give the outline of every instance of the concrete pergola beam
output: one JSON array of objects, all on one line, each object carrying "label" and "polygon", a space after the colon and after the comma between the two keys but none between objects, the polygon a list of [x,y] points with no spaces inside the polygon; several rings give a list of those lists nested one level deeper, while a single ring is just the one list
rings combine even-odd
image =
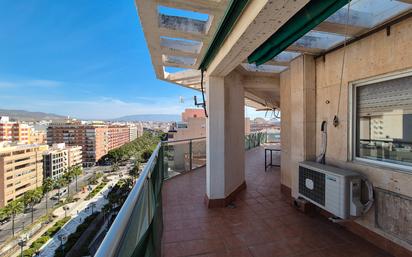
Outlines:
[{"label": "concrete pergola beam", "polygon": [[158,27],[157,3],[156,1],[140,0],[135,0],[135,1],[140,18],[140,20],[149,50],[154,68],[157,78],[162,79],[164,78],[164,73],[162,65],[162,56],[160,46],[160,35],[156,29],[153,29]]},{"label": "concrete pergola beam", "polygon": [[184,17],[174,16],[162,14],[158,14],[158,20],[160,29],[161,28],[166,28],[170,30],[178,31],[187,33],[196,34],[206,34],[208,30],[207,22],[199,20]]},{"label": "concrete pergola beam", "polygon": [[[245,92],[245,100],[246,98],[249,102],[248,106],[250,106],[256,108],[263,108],[267,107],[271,108],[278,107],[279,105],[279,103],[274,101],[268,101],[262,98],[261,98],[254,93],[251,93],[249,89],[245,89],[244,94]],[[251,102],[252,102],[256,103],[255,107]],[[256,106],[257,105],[259,106]]]},{"label": "concrete pergola beam", "polygon": [[207,38],[207,35],[200,33],[189,33],[184,31],[174,30],[168,28],[162,27],[161,27],[157,29],[157,32],[160,36],[174,38],[181,38],[194,41],[199,41],[204,42],[205,38]]},{"label": "concrete pergola beam", "polygon": [[191,1],[185,0],[160,0],[158,4],[165,6],[178,9],[183,9],[191,11],[196,12],[207,14],[211,14],[217,11],[221,11],[225,9],[225,5],[219,2],[211,0],[189,0]]},{"label": "concrete pergola beam", "polygon": [[200,78],[201,75],[199,70],[191,69],[187,70],[173,73],[168,73],[166,77],[167,80],[172,81],[172,82],[186,79],[199,78]]},{"label": "concrete pergola beam", "polygon": [[161,47],[165,49],[169,49],[173,51],[177,51],[187,53],[197,54],[199,53],[202,46],[202,43],[197,41],[188,41],[177,39],[162,38],[161,37],[160,42]]},{"label": "concrete pergola beam", "polygon": [[178,67],[181,68],[192,68],[196,61],[196,59],[190,57],[178,56],[163,55],[162,58],[162,62],[164,66]]}]

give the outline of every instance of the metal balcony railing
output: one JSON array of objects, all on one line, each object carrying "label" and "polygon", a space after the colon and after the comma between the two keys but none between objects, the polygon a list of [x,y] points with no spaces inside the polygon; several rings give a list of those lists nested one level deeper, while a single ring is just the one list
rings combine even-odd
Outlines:
[{"label": "metal balcony railing", "polygon": [[96,257],[111,256],[161,256],[161,252],[162,218],[162,200],[161,189],[164,176],[164,167],[163,148],[161,143],[159,143],[145,166],[136,183],[126,200],[109,230],[95,255]]},{"label": "metal balcony railing", "polygon": [[[161,193],[163,181],[174,176],[206,165],[206,137],[185,140],[167,141],[159,143],[141,173],[134,187],[125,202],[95,255],[95,257],[134,256],[161,256],[161,240],[163,227],[162,216],[162,195]],[[257,133],[245,136],[245,149],[250,149],[258,146],[266,141],[267,137],[265,133]]]},{"label": "metal balcony railing", "polygon": [[258,133],[252,133],[245,136],[245,150],[249,150],[249,149],[257,147],[264,143],[266,143],[268,138],[267,135],[267,133],[260,132]]},{"label": "metal balcony railing", "polygon": [[162,146],[164,150],[165,166],[165,178],[170,178],[174,176],[206,165],[206,139],[207,138],[203,137],[185,140],[181,140],[167,141],[162,142]]}]

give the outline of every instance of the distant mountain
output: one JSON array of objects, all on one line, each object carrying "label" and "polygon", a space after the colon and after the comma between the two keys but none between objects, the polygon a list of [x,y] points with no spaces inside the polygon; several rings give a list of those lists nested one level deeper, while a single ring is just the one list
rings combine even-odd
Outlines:
[{"label": "distant mountain", "polygon": [[9,116],[11,120],[28,121],[52,120],[63,120],[67,118],[68,117],[49,113],[39,112],[33,112],[21,110],[14,110],[0,109],[0,116]]},{"label": "distant mountain", "polygon": [[170,121],[179,121],[181,120],[181,116],[180,115],[166,114],[144,114],[140,115],[130,115],[117,118],[113,119],[110,120],[115,121],[161,121],[167,122]]}]

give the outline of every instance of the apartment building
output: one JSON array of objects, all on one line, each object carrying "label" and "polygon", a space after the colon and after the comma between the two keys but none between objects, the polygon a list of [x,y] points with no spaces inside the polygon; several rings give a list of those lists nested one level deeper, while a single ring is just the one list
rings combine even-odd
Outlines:
[{"label": "apartment building", "polygon": [[70,167],[75,166],[82,166],[82,146],[68,146],[64,143],[60,143],[58,144],[53,144],[48,150],[44,152],[43,157],[43,163],[44,177],[50,177],[54,179],[62,176]]},{"label": "apartment building", "polygon": [[0,147],[0,207],[7,205],[7,203],[23,195],[26,191],[37,188],[42,185],[43,177],[43,152],[48,149],[48,145],[15,145],[3,143]]},{"label": "apartment building", "polygon": [[186,108],[182,114],[181,114],[183,123],[184,122],[187,122],[189,118],[205,118],[205,111],[202,109]]},{"label": "apartment building", "polygon": [[130,124],[128,125],[129,129],[129,140],[130,142],[136,139],[142,135],[143,133],[142,126],[139,124]]},{"label": "apartment building", "polygon": [[68,151],[68,167],[77,166],[81,166],[82,164],[82,147],[80,146],[66,146],[66,147]]},{"label": "apartment building", "polygon": [[68,165],[68,148],[67,150],[64,143],[60,143],[58,144],[53,144],[52,147],[43,153],[43,167],[44,177],[49,177],[55,179],[56,179],[62,176],[67,170],[69,166]]},{"label": "apartment building", "polygon": [[109,151],[108,142],[108,126],[101,124],[83,124],[78,121],[68,121],[70,122],[58,123],[51,123],[47,130],[47,141],[49,145],[60,143],[64,143],[68,146],[82,146],[82,161],[84,166],[92,166],[103,156]]},{"label": "apartment building", "polygon": [[41,131],[33,129],[30,130],[30,135],[29,144],[47,144],[47,133],[45,131]]},{"label": "apartment building", "polygon": [[129,126],[112,124],[108,126],[108,150],[111,150],[119,147],[129,142],[130,142],[130,131]]},{"label": "apartment building", "polygon": [[16,142],[29,144],[30,142],[30,134],[31,129],[27,124],[23,124],[18,122],[14,122],[10,121],[9,117],[5,116],[1,116],[0,119],[0,142]]},{"label": "apartment building", "polygon": [[[193,138],[198,138],[206,136],[206,122],[205,111],[202,109],[185,109],[181,116],[182,121],[173,123],[168,132],[168,140],[181,140]],[[250,119],[245,117],[245,134],[250,134]]]}]

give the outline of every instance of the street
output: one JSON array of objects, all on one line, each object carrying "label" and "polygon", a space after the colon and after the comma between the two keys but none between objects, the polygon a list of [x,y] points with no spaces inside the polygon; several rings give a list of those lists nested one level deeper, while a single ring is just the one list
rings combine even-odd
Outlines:
[{"label": "street", "polygon": [[[95,173],[102,172],[106,170],[110,169],[110,166],[93,166],[95,167],[85,168],[82,176],[78,178],[78,189],[80,190],[83,186],[88,184],[87,180]],[[17,215],[15,219],[15,235],[20,231],[26,226],[31,224],[31,211],[27,209],[26,213],[22,213]],[[0,226],[0,245],[5,241],[12,236],[12,220]],[[40,217],[46,215],[46,201],[45,196],[39,204],[35,205],[34,210],[34,223]],[[57,204],[57,200],[53,200],[51,199],[59,190],[54,190],[49,193],[48,206],[50,214],[50,208]],[[70,195],[76,192],[76,183],[74,179],[70,186]]]}]

